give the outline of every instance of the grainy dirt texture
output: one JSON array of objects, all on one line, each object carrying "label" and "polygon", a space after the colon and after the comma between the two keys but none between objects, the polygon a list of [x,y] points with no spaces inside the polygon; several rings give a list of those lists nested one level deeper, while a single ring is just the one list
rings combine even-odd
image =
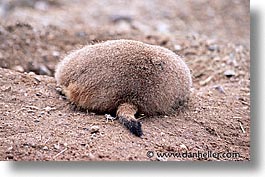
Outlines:
[{"label": "grainy dirt texture", "polygon": [[[150,161],[217,160],[250,160],[250,58],[249,1],[227,0],[199,0],[173,1],[169,0],[157,1],[120,1],[114,2],[99,0],[86,1],[82,0],[75,1],[65,0],[60,1],[46,0],[1,0],[0,5],[0,160],[105,160],[110,161],[123,160]],[[138,40],[151,44],[159,45],[168,48],[182,56],[191,70],[193,77],[193,87],[191,97],[187,108],[182,112],[169,116],[141,117],[144,134],[141,139],[133,135],[115,120],[107,120],[106,116],[84,111],[77,110],[56,91],[56,83],[53,76],[56,63],[70,52],[87,44],[92,44],[110,39],[123,39],[121,38]],[[204,156],[200,153],[227,153],[225,157],[215,158],[214,154],[209,157]],[[189,155],[199,152],[199,157]],[[174,157],[177,153],[181,153],[182,157]],[[163,157],[159,157],[161,153],[168,153]]]}]

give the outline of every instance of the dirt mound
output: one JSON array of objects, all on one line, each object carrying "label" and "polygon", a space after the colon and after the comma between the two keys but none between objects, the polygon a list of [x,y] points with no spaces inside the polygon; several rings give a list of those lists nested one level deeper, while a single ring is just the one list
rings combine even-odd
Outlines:
[{"label": "dirt mound", "polygon": [[[5,69],[0,69],[1,85],[1,93],[0,97],[1,101],[1,142],[0,147],[1,160],[161,160],[161,158],[149,158],[145,155],[148,151],[161,152],[195,152],[199,151],[203,153],[210,151],[218,153],[223,152],[236,152],[240,154],[240,158],[224,158],[220,160],[249,160],[250,138],[249,100],[245,100],[249,95],[249,90],[245,87],[238,87],[238,83],[229,83],[222,85],[226,93],[221,93],[210,85],[199,90],[194,90],[187,110],[180,114],[167,117],[155,117],[142,119],[144,134],[143,138],[141,139],[132,135],[116,121],[107,121],[104,115],[99,115],[72,110],[68,102],[56,93],[56,86],[54,78],[32,74],[22,74]],[[165,160],[218,160],[212,157],[204,159],[190,158],[174,158],[172,157]],[[98,126],[98,130],[92,130],[94,125]]]}]

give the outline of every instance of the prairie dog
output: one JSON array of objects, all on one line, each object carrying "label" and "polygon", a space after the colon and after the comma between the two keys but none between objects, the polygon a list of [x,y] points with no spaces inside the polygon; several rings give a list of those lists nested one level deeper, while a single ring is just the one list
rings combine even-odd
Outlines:
[{"label": "prairie dog", "polygon": [[181,103],[188,99],[192,82],[190,70],[181,58],[173,52],[163,47],[146,44],[138,41],[128,40],[111,40],[93,45],[88,45],[71,53],[56,65],[55,78],[57,82],[62,88],[64,93],[70,101],[78,106],[97,113],[111,113],[115,112],[120,122],[124,125],[134,134],[140,137],[142,134],[141,124],[134,116],[137,112],[148,116],[174,113]]}]

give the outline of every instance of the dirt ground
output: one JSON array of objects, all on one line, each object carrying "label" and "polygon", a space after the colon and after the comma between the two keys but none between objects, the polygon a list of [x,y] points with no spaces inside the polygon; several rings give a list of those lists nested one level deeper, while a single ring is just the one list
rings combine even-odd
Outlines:
[{"label": "dirt ground", "polygon": [[[64,0],[60,1],[48,0],[2,0],[0,6],[0,160],[101,160],[114,161],[118,160],[127,161],[133,160],[138,161],[174,161],[199,160],[204,161],[241,160],[250,161],[250,60],[249,1],[197,0],[176,1],[170,0],[156,1],[115,1],[93,0],[89,1],[81,0],[76,1]],[[74,110],[67,100],[57,93],[55,80],[53,76],[56,63],[70,52],[87,44],[92,44],[110,39],[122,39],[120,38],[132,39],[165,47],[170,49],[183,57],[191,70],[193,77],[193,85],[191,97],[187,109],[175,115],[167,116],[145,117],[141,119],[144,135],[140,138],[133,135],[115,120],[107,120],[105,116],[90,112]],[[199,152],[204,153],[240,153],[239,157],[224,157],[220,158],[210,157],[204,158],[190,157],[159,157],[159,153],[194,153]],[[154,157],[147,157],[147,151],[153,151]],[[93,130],[96,125],[98,130]]]}]

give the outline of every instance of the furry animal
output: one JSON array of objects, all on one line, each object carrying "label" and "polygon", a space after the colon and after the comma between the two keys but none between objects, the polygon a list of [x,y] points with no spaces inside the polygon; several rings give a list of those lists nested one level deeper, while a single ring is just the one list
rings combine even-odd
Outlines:
[{"label": "furry animal", "polygon": [[139,137],[143,134],[141,124],[135,117],[136,112],[148,116],[169,114],[174,113],[179,106],[188,99],[192,82],[190,70],[181,58],[173,52],[163,47],[146,44],[138,41],[128,40],[111,40],[93,45],[88,45],[79,50],[74,51],[67,56],[57,65],[55,73],[55,78],[57,82],[62,88],[64,93],[70,101],[78,106],[97,113],[111,113],[115,112],[120,122],[130,130],[134,134]]}]

